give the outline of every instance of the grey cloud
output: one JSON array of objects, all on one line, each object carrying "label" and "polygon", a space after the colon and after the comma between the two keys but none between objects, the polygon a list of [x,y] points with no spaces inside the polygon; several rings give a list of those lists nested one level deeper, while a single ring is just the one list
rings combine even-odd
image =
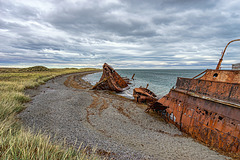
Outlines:
[{"label": "grey cloud", "polygon": [[94,8],[90,7],[82,8],[72,8],[74,9],[67,8],[63,8],[59,7],[61,8],[52,13],[47,17],[47,21],[48,21],[53,25],[58,28],[67,30],[72,33],[77,34],[85,33],[96,34],[96,35],[101,32],[115,34],[119,36],[131,36],[150,37],[156,35],[155,31],[149,28],[148,24],[144,22],[139,20],[126,17],[119,17],[110,12],[114,9],[112,8]]},{"label": "grey cloud", "polygon": [[[0,2],[0,47],[0,64],[25,64],[40,63],[49,65],[54,64],[59,64],[70,65],[81,64],[92,66],[102,66],[98,64],[106,62],[115,64],[121,67],[134,68],[142,67],[171,68],[180,66],[188,68],[206,66],[213,67],[220,56],[221,51],[225,46],[227,42],[233,39],[239,38],[240,31],[239,30],[240,16],[238,12],[240,8],[236,2],[231,2],[211,0],[207,1],[187,0],[156,0],[142,1],[138,0],[106,1],[90,0],[92,1],[79,1],[73,2],[64,0],[60,1],[53,0],[46,2],[39,0],[35,1],[41,6],[36,5],[31,7],[25,0],[20,2],[13,0]],[[239,44],[231,46],[228,50],[225,60],[232,60],[239,62]],[[229,65],[234,61],[226,61],[225,65]],[[148,64],[152,62],[156,64]]]},{"label": "grey cloud", "polygon": [[219,1],[215,0],[204,1],[194,0],[156,0],[150,0],[146,1],[142,0],[133,0],[127,1],[128,0],[124,1],[132,6],[130,7],[142,6],[139,8],[143,8],[147,7],[152,9],[153,8],[159,10],[164,10],[173,11],[190,9],[194,8],[195,9],[200,9],[204,10],[206,9],[210,9],[214,8]]},{"label": "grey cloud", "polygon": [[16,3],[9,1],[1,1],[0,10],[1,15],[5,17],[5,18],[12,17],[19,18],[23,20],[34,20],[38,18],[39,12],[39,11],[34,8],[27,6],[23,5],[19,5]]}]

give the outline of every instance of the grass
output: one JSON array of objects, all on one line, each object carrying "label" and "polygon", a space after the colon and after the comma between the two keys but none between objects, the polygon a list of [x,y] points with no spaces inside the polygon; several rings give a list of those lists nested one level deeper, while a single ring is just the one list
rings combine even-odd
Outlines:
[{"label": "grass", "polygon": [[79,69],[72,68],[64,69],[49,69],[40,65],[35,67],[27,68],[22,69],[14,68],[5,69],[7,68],[0,68],[0,159],[24,159],[28,160],[33,159],[73,159],[99,159],[99,157],[94,154],[90,155],[83,150],[76,150],[74,146],[67,146],[64,144],[58,144],[50,141],[49,137],[39,133],[33,133],[20,125],[22,124],[16,120],[15,115],[20,112],[25,108],[23,103],[30,101],[30,97],[24,94],[24,90],[28,88],[33,88],[45,83],[48,80],[60,75],[71,73],[87,71],[96,70],[91,68]]}]

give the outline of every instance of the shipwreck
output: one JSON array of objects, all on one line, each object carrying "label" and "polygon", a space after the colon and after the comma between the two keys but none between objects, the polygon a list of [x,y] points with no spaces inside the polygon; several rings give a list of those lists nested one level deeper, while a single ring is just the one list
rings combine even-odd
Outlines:
[{"label": "shipwreck", "polygon": [[[92,88],[92,89],[99,90],[108,90],[112,91],[121,92],[130,88],[128,85],[130,83],[130,79],[126,78],[122,78],[111,66],[106,63],[104,63],[103,68],[103,73],[100,79]],[[132,79],[134,77],[133,75]]]},{"label": "shipwreck", "polygon": [[240,38],[229,42],[226,46],[217,65],[216,69],[208,69],[193,78],[177,78],[176,86],[171,89],[169,93],[148,108],[157,111],[164,111],[166,120],[175,125],[182,131],[190,135],[194,138],[205,143],[206,144],[213,147],[227,152],[240,153],[240,70],[222,70],[221,65],[224,54],[229,44],[235,41],[240,41]]},{"label": "shipwreck", "polygon": [[145,103],[149,105],[153,104],[154,103],[158,100],[157,95],[156,95],[151,91],[148,89],[148,85],[150,84],[147,84],[147,86],[145,88],[141,86],[138,88],[134,88],[133,91],[133,96],[136,102],[141,103]]}]

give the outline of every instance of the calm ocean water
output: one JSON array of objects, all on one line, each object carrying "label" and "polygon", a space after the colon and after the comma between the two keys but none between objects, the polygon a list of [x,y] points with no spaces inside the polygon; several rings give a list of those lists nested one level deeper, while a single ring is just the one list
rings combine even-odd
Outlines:
[{"label": "calm ocean water", "polygon": [[[202,72],[204,70],[193,70],[187,69],[189,70],[183,69],[133,69],[116,69],[116,70],[122,77],[126,77],[131,78],[134,73],[135,73],[134,82],[133,80],[129,90],[122,92],[124,93],[118,93],[121,95],[129,98],[133,98],[132,94],[134,88],[137,88],[141,86],[146,87],[147,84],[149,84],[148,90],[149,89],[155,93],[159,98],[163,96],[168,93],[171,88],[176,84],[177,77],[180,77],[191,78]],[[99,81],[102,74],[102,72],[98,73],[96,73],[85,76],[83,79],[90,82],[90,83],[94,85],[95,83]]]}]

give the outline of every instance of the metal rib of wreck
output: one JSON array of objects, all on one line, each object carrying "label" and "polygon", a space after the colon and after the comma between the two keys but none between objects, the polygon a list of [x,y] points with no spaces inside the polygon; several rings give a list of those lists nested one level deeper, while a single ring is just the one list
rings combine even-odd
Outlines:
[{"label": "metal rib of wreck", "polygon": [[232,42],[236,41],[240,41],[240,38],[229,42],[222,53],[221,58],[215,70],[206,70],[200,74],[192,78],[177,78],[176,87],[170,90],[170,92],[162,98],[158,100],[156,105],[152,109],[158,110],[164,109],[166,113],[166,119],[171,123],[175,124],[179,129],[197,139],[209,145],[227,152],[240,153],[240,70],[220,70],[220,68],[224,54],[228,45]]},{"label": "metal rib of wreck", "polygon": [[110,66],[106,63],[104,63],[103,68],[103,73],[100,79],[100,81],[93,86],[92,89],[101,90],[109,90],[119,92],[121,92],[125,90],[129,89],[129,87],[126,81]]}]

